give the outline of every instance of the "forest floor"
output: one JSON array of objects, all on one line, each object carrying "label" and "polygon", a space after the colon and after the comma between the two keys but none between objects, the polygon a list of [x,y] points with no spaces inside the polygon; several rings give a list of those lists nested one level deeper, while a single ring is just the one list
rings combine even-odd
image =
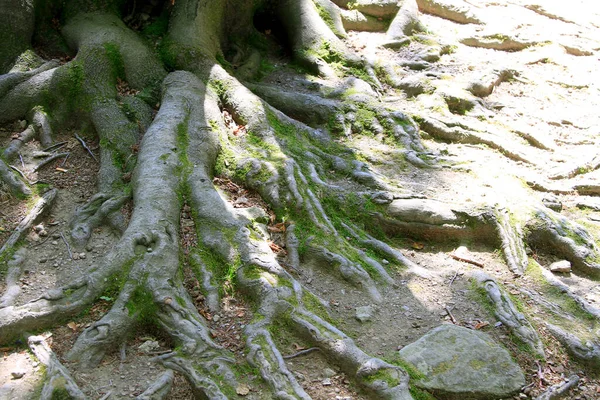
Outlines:
[{"label": "forest floor", "polygon": [[[381,137],[357,135],[339,139],[377,172],[401,189],[464,207],[500,204],[518,213],[524,204],[540,203],[550,197],[561,204],[561,213],[586,227],[599,243],[600,235],[600,211],[578,206],[584,201],[600,203],[597,198],[575,193],[551,194],[532,190],[526,182],[537,181],[573,164],[600,154],[600,38],[599,15],[582,4],[564,4],[565,9],[546,14],[563,15],[563,21],[530,10],[533,1],[480,1],[472,10],[493,23],[463,25],[429,15],[421,16],[429,34],[396,51],[380,47],[386,36],[381,33],[349,32],[347,44],[366,57],[394,60],[413,60],[439,44],[453,49],[421,72],[405,68],[402,74],[431,89],[413,98],[401,91],[387,87],[381,100],[409,115],[427,115],[471,126],[482,132],[498,132],[527,156],[528,162],[514,161],[486,146],[441,142],[422,133],[423,143],[431,153],[441,155],[436,169],[419,169],[404,161]],[[395,285],[381,288],[383,301],[377,304],[366,294],[309,265],[295,276],[303,285],[330,303],[330,317],[368,353],[388,360],[399,350],[441,323],[453,323],[488,333],[510,351],[526,374],[528,385],[518,398],[532,398],[572,374],[579,374],[581,381],[571,393],[572,399],[600,399],[600,378],[583,371],[584,367],[571,359],[556,340],[543,328],[544,311],[519,287],[541,292],[540,284],[530,273],[517,278],[507,269],[499,250],[474,243],[444,243],[406,238],[395,243],[407,257],[434,274],[426,278],[407,274],[400,269],[392,271]],[[80,276],[112,247],[118,237],[107,228],[97,229],[84,251],[71,250],[65,242],[70,216],[94,194],[98,165],[69,132],[62,132],[55,138],[70,155],[34,173],[28,173],[38,161],[34,153],[42,149],[36,141],[24,146],[19,167],[32,180],[44,181],[59,189],[59,195],[49,215],[26,238],[27,258],[18,305],[33,299],[45,290]],[[136,382],[150,382],[162,372],[151,358],[173,347],[163,336],[134,335],[119,352],[108,357],[92,373],[73,371],[73,376],[90,398],[100,399],[110,390],[112,399],[134,398],[144,390]],[[546,361],[538,361],[512,341],[508,330],[488,311],[468,277],[470,271],[481,269],[498,279],[518,301],[528,319],[535,325],[546,347]],[[315,399],[359,399],[364,398],[336,366],[329,363],[317,350],[288,360],[288,365],[308,393]],[[251,319],[252,311],[234,291],[229,292],[220,315],[211,315],[204,305],[198,284],[191,277],[185,282],[203,315],[209,319],[214,338],[242,360],[244,356],[243,326]],[[41,366],[24,347],[0,349],[0,399],[30,399],[39,386]],[[513,78],[501,83],[470,112],[451,113],[444,98],[463,89],[468,82],[499,70],[513,70]],[[51,329],[51,347],[61,358],[80,332],[110,308],[112,299],[108,295],[82,316]],[[305,81],[334,84],[300,74],[283,60],[272,60],[276,67],[263,81],[302,91]],[[521,50],[511,52],[463,45],[460,39],[477,36],[509,35],[530,44]],[[27,211],[27,204],[6,196],[0,199],[0,242],[5,240]],[[600,308],[600,282],[570,273],[555,275],[594,306]],[[237,207],[264,206],[256,196],[230,181],[217,178],[215,182]],[[260,377],[248,375],[248,381],[237,388],[241,398],[265,398]],[[600,169],[553,183],[567,187],[583,182],[600,182]],[[184,250],[195,242],[190,215],[184,211],[182,215],[182,242]],[[169,399],[193,398],[184,379],[178,376]],[[307,347],[290,333],[289,340],[279,344],[283,354],[293,354]],[[468,257],[482,264],[483,268],[455,260],[451,256],[458,246],[466,246]],[[1,127],[1,137],[6,141],[24,128],[18,123]],[[356,317],[357,307],[372,306],[371,320],[361,323]],[[530,255],[544,267],[559,260],[532,250]],[[83,138],[97,156],[99,145],[92,137]],[[273,233],[274,251],[278,251],[282,240]],[[17,380],[10,374],[21,371],[26,374]]]}]

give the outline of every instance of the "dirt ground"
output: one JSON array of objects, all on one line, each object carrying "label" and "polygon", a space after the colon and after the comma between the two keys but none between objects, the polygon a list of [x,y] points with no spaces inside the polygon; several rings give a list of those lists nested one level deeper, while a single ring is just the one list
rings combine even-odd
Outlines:
[{"label": "dirt ground", "polygon": [[[544,3],[547,16],[529,8],[535,1],[511,0],[468,2],[487,25],[462,25],[430,15],[421,15],[429,35],[395,51],[378,46],[386,40],[384,33],[350,32],[347,42],[358,52],[367,57],[401,61],[414,58],[434,47],[451,46],[452,50],[421,72],[403,68],[403,76],[415,76],[435,89],[415,97],[387,87],[382,101],[410,115],[424,114],[455,121],[498,136],[522,150],[529,162],[514,161],[488,146],[446,143],[423,134],[424,144],[432,154],[444,155],[436,169],[418,169],[395,157],[395,151],[377,136],[353,136],[341,140],[399,189],[463,206],[501,205],[517,213],[527,205],[539,204],[550,194],[532,190],[527,182],[537,181],[577,163],[599,155],[600,143],[600,12],[594,1]],[[376,304],[368,295],[318,268],[308,265],[295,276],[310,290],[330,304],[330,317],[368,353],[390,360],[396,352],[441,323],[453,323],[486,332],[509,349],[526,374],[528,384],[517,398],[530,399],[575,373],[582,379],[569,396],[573,399],[600,399],[600,379],[568,356],[560,344],[542,327],[546,312],[519,288],[541,291],[537,282],[528,275],[516,278],[508,270],[498,250],[473,243],[442,243],[404,238],[396,243],[403,253],[433,275],[424,279],[389,265],[395,284],[380,289],[384,300]],[[97,229],[85,249],[72,248],[65,242],[72,213],[94,194],[98,165],[73,136],[74,132],[60,132],[54,140],[67,143],[56,151],[69,152],[69,158],[57,160],[36,173],[30,172],[39,160],[33,154],[42,147],[36,141],[25,145],[17,165],[31,181],[43,181],[59,189],[58,201],[41,223],[43,236],[32,230],[24,241],[27,257],[18,305],[33,299],[46,290],[82,275],[117,241],[117,234],[106,228]],[[119,352],[108,357],[93,373],[73,370],[74,377],[90,398],[133,399],[145,389],[139,383],[150,382],[163,371],[151,359],[173,348],[163,337],[146,333],[134,334]],[[470,257],[483,265],[482,269],[503,284],[523,304],[525,314],[537,328],[547,349],[544,363],[519,350],[507,330],[480,302],[467,275],[480,267],[455,260],[449,255],[459,246],[467,246]],[[334,364],[330,363],[317,351],[288,359],[288,366],[313,399],[361,399],[365,398]],[[244,358],[243,328],[253,316],[250,307],[233,291],[224,299],[221,313],[213,315],[207,310],[197,282],[188,276],[185,282],[200,311],[210,322],[213,336],[240,360]],[[34,399],[40,386],[42,369],[33,356],[22,346],[0,348],[0,399]],[[491,95],[481,100],[481,108],[465,114],[453,114],[444,103],[442,93],[463,88],[470,81],[500,68],[515,71],[515,76],[496,87]],[[51,332],[52,349],[62,358],[80,332],[110,308],[112,298],[105,298],[77,319],[60,321]],[[583,200],[599,200],[570,191],[552,196],[563,204],[561,213],[586,227],[600,241],[600,211],[576,207]],[[519,51],[503,51],[463,45],[460,40],[479,35],[509,35],[532,44]],[[27,212],[28,205],[4,195],[0,200],[0,239],[2,243]],[[595,307],[600,307],[600,283],[575,273],[556,276]],[[225,180],[214,181],[239,207],[264,206],[253,194]],[[260,378],[249,372],[237,392],[250,399],[269,398]],[[600,182],[600,170],[594,170],[551,183],[568,187],[584,182]],[[284,355],[294,355],[308,346],[290,334],[279,343]],[[184,211],[182,215],[182,242],[184,250],[195,243],[190,216]],[[169,399],[192,399],[192,394],[183,377],[178,376]],[[0,135],[5,143],[23,128],[19,121],[1,128]],[[357,307],[373,306],[372,320],[360,323],[355,317]],[[290,70],[275,70],[266,82],[284,79],[291,87]],[[531,256],[544,267],[557,260],[531,249]],[[99,144],[91,137],[82,137],[97,156]],[[282,251],[274,234],[273,250]],[[13,373],[21,371],[25,374],[17,380]],[[152,341],[151,350],[140,346]],[[547,15],[561,15],[566,22]]]}]

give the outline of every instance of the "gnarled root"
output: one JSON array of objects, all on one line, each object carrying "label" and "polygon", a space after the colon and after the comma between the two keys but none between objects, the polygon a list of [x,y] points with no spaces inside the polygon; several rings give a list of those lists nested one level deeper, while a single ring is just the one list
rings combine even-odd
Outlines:
[{"label": "gnarled root", "polygon": [[40,398],[44,400],[49,400],[54,398],[67,396],[70,398],[78,400],[86,400],[87,396],[81,391],[67,369],[62,365],[48,345],[44,336],[29,336],[28,341],[29,347],[38,360],[46,366],[46,380]]},{"label": "gnarled root", "polygon": [[516,308],[508,295],[496,282],[492,277],[482,272],[476,271],[473,275],[479,286],[487,292],[489,299],[493,305],[496,317],[520,340],[533,350],[537,356],[544,358],[545,357],[543,345],[536,331],[531,324],[522,313],[518,312]]},{"label": "gnarled root", "polygon": [[571,262],[574,270],[596,277],[600,276],[600,263],[596,260],[600,260],[600,250],[587,230],[578,224],[551,210],[539,208],[535,212],[534,217],[527,224],[526,228],[528,232],[526,239],[532,247],[541,249],[558,256],[563,257]]}]

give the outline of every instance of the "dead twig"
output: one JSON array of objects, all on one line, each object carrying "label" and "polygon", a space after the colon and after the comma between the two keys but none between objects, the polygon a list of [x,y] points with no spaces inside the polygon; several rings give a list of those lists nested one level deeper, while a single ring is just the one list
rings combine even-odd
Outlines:
[{"label": "dead twig", "polygon": [[450,253],[450,256],[454,259],[458,261],[459,261],[471,264],[481,268],[484,268],[484,264],[481,263],[477,261],[459,256],[454,253]]},{"label": "dead twig", "polygon": [[19,173],[23,179],[25,179],[28,183],[29,181],[23,172],[15,166],[11,165],[9,165],[11,169],[12,169]]},{"label": "dead twig", "polygon": [[65,142],[60,142],[50,146],[44,149],[42,149],[42,152],[46,152],[52,150],[56,150],[62,147],[68,143],[67,141],[63,141]]},{"label": "dead twig", "polygon": [[456,271],[456,272],[452,278],[451,279],[449,283],[449,285],[450,287],[457,278],[459,273],[459,272],[460,271]]},{"label": "dead twig", "polygon": [[50,157],[43,161],[34,168],[33,172],[37,172],[40,169],[51,162],[57,159],[67,156],[70,153],[59,153]]},{"label": "dead twig", "polygon": [[72,254],[70,246],[67,241],[63,233],[61,231],[60,235],[62,239],[65,244],[69,254],[70,258],[73,259],[73,254]]},{"label": "dead twig", "polygon": [[579,375],[572,375],[564,382],[560,384],[554,385],[547,389],[546,391],[536,398],[536,400],[552,400],[561,398],[566,396],[569,390],[576,386],[579,381]]},{"label": "dead twig", "polygon": [[63,167],[64,166],[66,162],[69,157],[70,153],[67,153],[67,154],[64,159],[60,165],[60,167]]},{"label": "dead twig", "polygon": [[451,322],[456,325],[457,325],[457,321],[453,315],[450,310],[446,305],[444,308],[444,309],[449,317],[450,317]]},{"label": "dead twig", "polygon": [[76,134],[75,135],[76,139],[80,142],[83,147],[91,156],[97,163],[98,161],[96,157],[91,150],[87,145],[83,139]]},{"label": "dead twig", "polygon": [[284,356],[283,355],[283,359],[291,359],[299,356],[304,355],[317,350],[321,350],[317,347],[313,347],[311,348],[299,351],[296,353],[290,355]]}]

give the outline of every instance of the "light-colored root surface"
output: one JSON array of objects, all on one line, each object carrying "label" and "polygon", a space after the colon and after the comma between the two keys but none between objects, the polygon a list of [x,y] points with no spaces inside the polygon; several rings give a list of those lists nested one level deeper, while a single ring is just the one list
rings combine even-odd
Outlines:
[{"label": "light-colored root surface", "polygon": [[538,356],[544,358],[544,347],[536,331],[523,314],[518,311],[508,295],[497,283],[494,279],[484,273],[475,272],[474,278],[478,283],[479,287],[485,290],[494,310],[496,317],[520,340],[524,343]]},{"label": "light-colored root surface", "polygon": [[58,397],[67,397],[78,400],[86,400],[87,398],[79,388],[69,372],[60,362],[48,345],[44,336],[29,336],[28,343],[30,349],[36,357],[46,368],[46,380],[40,398],[44,400],[54,399]]},{"label": "light-colored root surface", "polygon": [[8,249],[12,249],[19,240],[23,238],[23,237],[33,225],[52,205],[58,192],[56,189],[51,189],[39,198],[36,202],[34,206],[24,219],[20,222],[11,235],[0,249],[0,254],[4,254]]}]

